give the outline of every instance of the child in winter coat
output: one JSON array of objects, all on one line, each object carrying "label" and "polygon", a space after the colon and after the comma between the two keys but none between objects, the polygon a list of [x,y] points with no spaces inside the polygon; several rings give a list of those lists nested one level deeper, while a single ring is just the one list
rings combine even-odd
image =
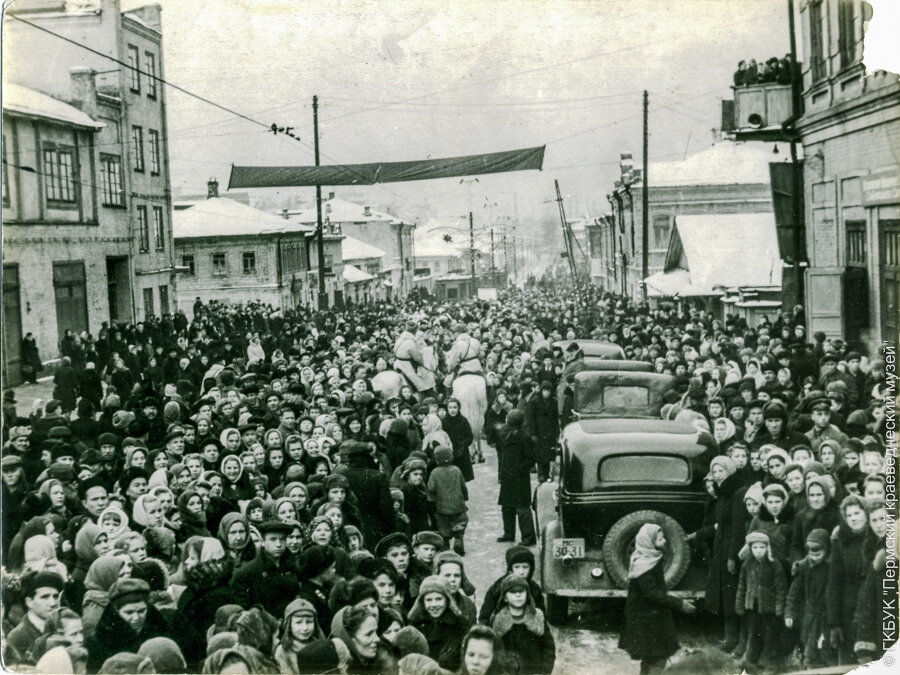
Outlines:
[{"label": "child in winter coat", "polygon": [[[740,552],[745,545],[745,538],[750,531],[750,525],[752,521],[758,514],[763,503],[763,488],[761,482],[756,482],[743,489],[743,499],[739,502],[735,500],[735,514],[733,532],[728,557],[736,561],[739,567],[741,563]],[[731,653],[738,659],[745,653],[748,640],[748,623],[745,616],[738,615],[739,637],[738,643]]]},{"label": "child in winter coat", "polygon": [[790,629],[797,623],[800,633],[800,644],[805,662],[806,668],[824,665],[828,662],[829,644],[826,597],[828,584],[829,566],[827,560],[830,542],[830,536],[827,530],[819,528],[811,531],[806,539],[807,556],[799,562],[797,574],[790,588],[785,611],[785,625]]},{"label": "child in winter coat", "polygon": [[408,572],[410,584],[410,595],[413,599],[418,594],[420,582],[432,574],[434,559],[438,551],[442,551],[444,547],[444,541],[442,536],[435,531],[423,530],[412,536],[412,555],[409,563]]},{"label": "child in winter coat", "polygon": [[434,503],[438,530],[448,543],[453,540],[453,549],[460,555],[465,555],[464,536],[468,523],[468,516],[466,502],[468,498],[468,492],[465,480],[461,470],[453,464],[453,450],[446,446],[438,446],[434,451],[434,457],[437,465],[432,471],[428,479],[427,490],[429,500]]},{"label": "child in winter coat", "polygon": [[404,464],[401,473],[401,483],[400,488],[404,496],[404,506],[405,512],[409,519],[410,529],[412,535],[424,530],[430,530],[432,526],[432,507],[429,501],[425,483],[427,465],[424,460],[410,457]]},{"label": "child in winter coat", "polygon": [[442,577],[446,582],[450,591],[453,601],[470,624],[475,624],[477,615],[475,603],[469,596],[475,595],[475,588],[466,576],[463,560],[459,555],[452,551],[443,551],[435,557],[433,568],[433,574]]},{"label": "child in winter coat", "polygon": [[532,579],[535,571],[535,558],[531,550],[523,546],[512,546],[506,550],[505,556],[506,560],[506,573],[495,581],[489,588],[485,594],[478,618],[479,623],[490,626],[490,621],[495,609],[501,599],[500,588],[504,579],[510,574],[515,574],[524,578],[528,581],[529,590],[536,607],[542,611],[546,612],[542,588]]},{"label": "child in winter coat", "polygon": [[324,635],[318,624],[316,610],[310,602],[302,598],[297,598],[286,607],[281,626],[280,641],[275,651],[274,656],[281,673],[296,675],[300,672],[297,662],[297,653],[306,646],[317,640],[323,639]]},{"label": "child in winter coat", "polygon": [[430,576],[423,580],[420,586],[419,593],[408,617],[410,625],[418,629],[425,637],[428,643],[429,655],[436,660],[442,668],[454,671],[459,667],[461,660],[461,648],[463,639],[472,624],[463,617],[451,596],[450,590],[445,580],[437,576]]},{"label": "child in winter coat", "polygon": [[510,574],[502,582],[500,588],[500,603],[491,620],[491,627],[503,643],[506,660],[506,671],[512,675],[540,673],[549,675],[552,671],[555,663],[555,643],[548,623],[542,611],[536,607],[531,596],[527,579],[515,574]]},{"label": "child in winter coat", "polygon": [[752,531],[745,537],[745,545],[739,554],[743,561],[738,584],[735,611],[745,619],[747,628],[747,642],[743,660],[744,667],[752,672],[762,657],[769,665],[776,660],[778,653],[778,629],[779,617],[783,616],[788,588],[783,566],[773,558],[768,536],[762,532]]},{"label": "child in winter coat", "polygon": [[768,536],[770,553],[774,559],[783,565],[787,573],[787,563],[789,555],[789,545],[793,527],[792,522],[794,510],[785,487],[778,483],[773,483],[763,488],[763,504],[751,521],[749,528],[750,532],[762,532]]}]

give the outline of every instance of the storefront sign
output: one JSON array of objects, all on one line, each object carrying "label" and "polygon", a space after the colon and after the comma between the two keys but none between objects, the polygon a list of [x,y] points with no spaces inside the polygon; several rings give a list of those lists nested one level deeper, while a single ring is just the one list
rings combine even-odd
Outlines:
[{"label": "storefront sign", "polygon": [[895,169],[875,173],[862,177],[862,202],[864,206],[873,206],[900,203],[900,170]]}]

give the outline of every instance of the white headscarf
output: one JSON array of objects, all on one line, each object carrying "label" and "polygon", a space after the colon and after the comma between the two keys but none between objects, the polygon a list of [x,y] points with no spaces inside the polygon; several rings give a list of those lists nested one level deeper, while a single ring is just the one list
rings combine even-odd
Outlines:
[{"label": "white headscarf", "polygon": [[631,556],[628,574],[628,580],[636,579],[657,565],[662,560],[663,551],[657,548],[655,544],[656,537],[662,528],[654,523],[646,523],[641,528],[635,538],[635,549]]}]

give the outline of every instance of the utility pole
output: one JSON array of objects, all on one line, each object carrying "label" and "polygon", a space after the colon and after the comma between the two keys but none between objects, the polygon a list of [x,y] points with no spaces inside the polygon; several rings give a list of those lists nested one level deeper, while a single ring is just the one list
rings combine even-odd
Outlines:
[{"label": "utility pole", "polygon": [[574,258],[574,249],[570,235],[570,229],[566,220],[563,202],[558,184],[558,180],[554,180],[559,211],[561,220],[562,232],[571,275],[575,290],[579,313],[583,308],[583,304],[581,298],[581,291]]},{"label": "utility pole", "polygon": [[[324,225],[323,227],[321,185],[316,184],[317,223],[318,271],[318,307],[320,311],[328,308],[328,298],[325,283]],[[315,165],[320,166],[318,123],[318,97],[314,95],[313,100],[314,130],[314,143]]]},{"label": "utility pole", "polygon": [[490,228],[491,252],[491,273],[493,285],[496,285],[495,278],[495,255],[494,232],[494,228]]},{"label": "utility pole", "polygon": [[469,213],[469,223],[470,245],[470,263],[471,281],[474,290],[475,287],[476,276],[475,273],[475,250],[474,235],[473,214],[471,210]]},{"label": "utility pole", "polygon": [[644,89],[643,96],[643,147],[642,194],[642,263],[641,296],[643,301],[647,302],[647,289],[645,281],[649,275],[649,204],[648,161],[648,91]]}]

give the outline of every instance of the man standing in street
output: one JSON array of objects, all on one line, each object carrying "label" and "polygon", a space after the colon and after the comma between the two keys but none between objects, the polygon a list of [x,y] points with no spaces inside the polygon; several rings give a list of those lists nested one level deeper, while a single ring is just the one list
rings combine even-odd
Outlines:
[{"label": "man standing in street", "polygon": [[286,540],[293,528],[289,524],[279,521],[266,521],[258,526],[262,539],[256,558],[236,571],[231,581],[235,602],[247,610],[258,604],[275,617],[282,616],[285,608],[298,594],[298,570],[291,557],[286,554]]}]

